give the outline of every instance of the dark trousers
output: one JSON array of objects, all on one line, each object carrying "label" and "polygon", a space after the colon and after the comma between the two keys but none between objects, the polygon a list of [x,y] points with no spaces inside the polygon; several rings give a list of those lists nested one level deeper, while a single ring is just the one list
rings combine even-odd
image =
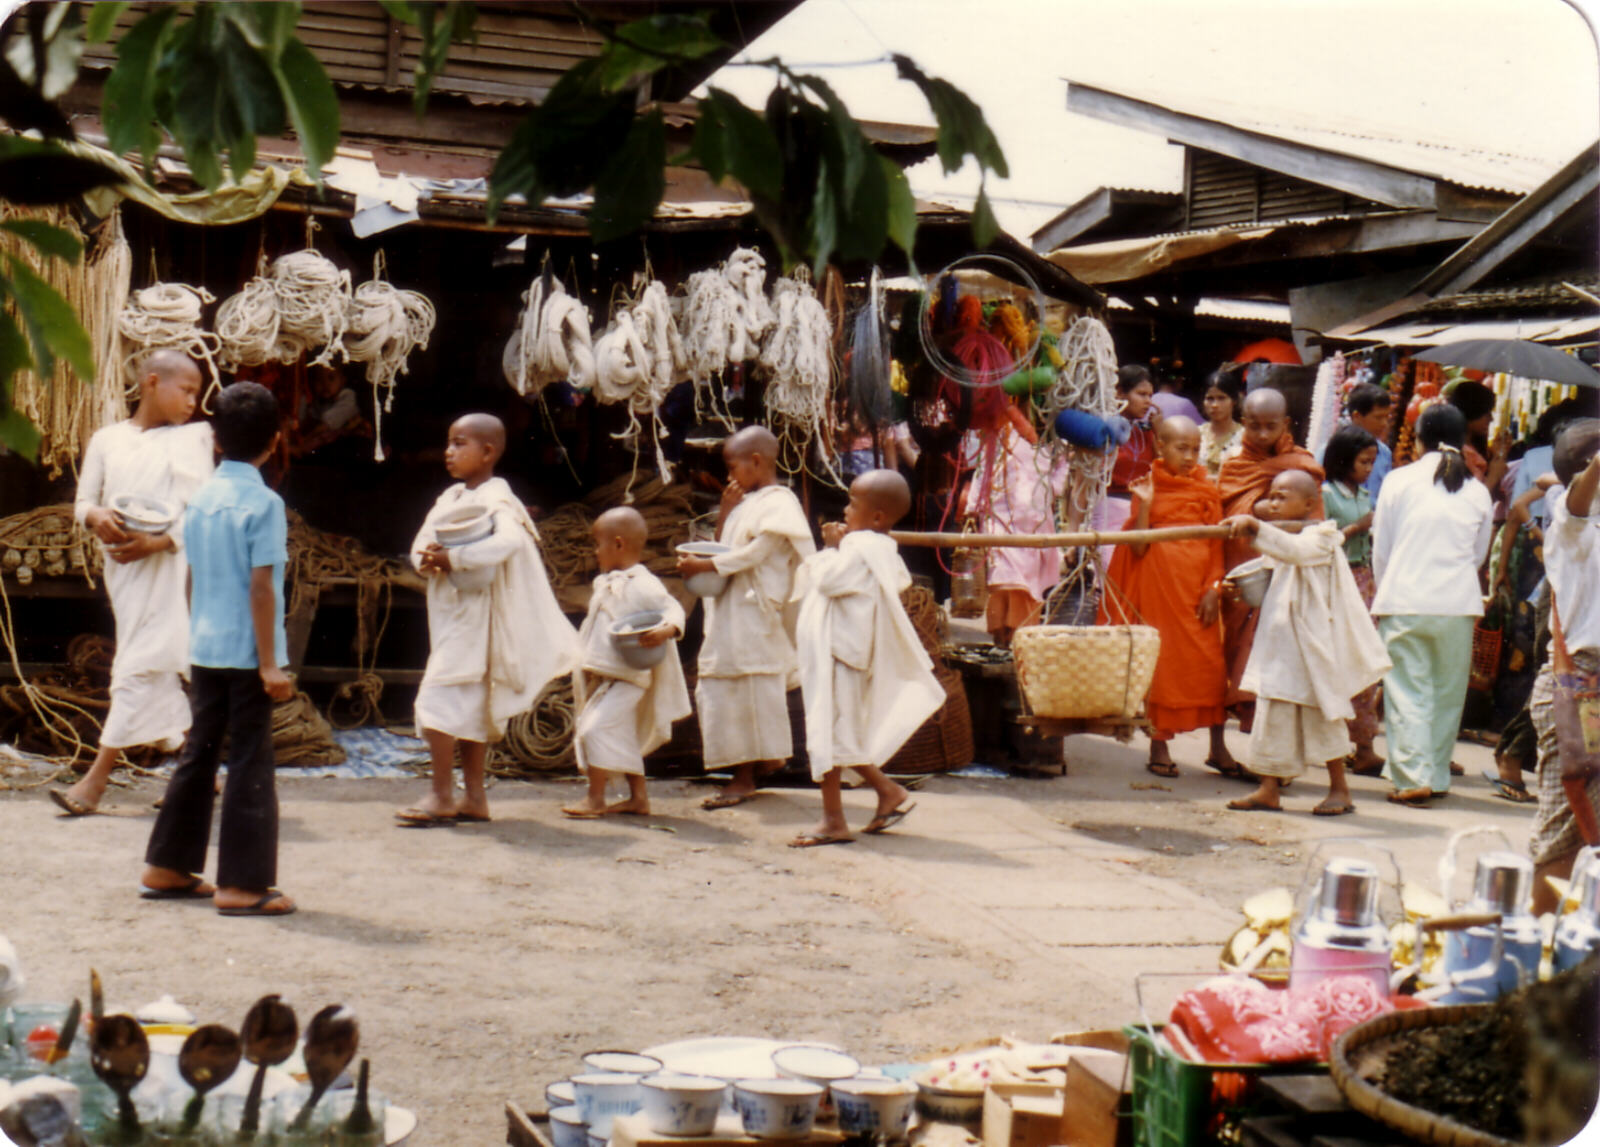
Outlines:
[{"label": "dark trousers", "polygon": [[265,891],[276,882],[278,818],[271,726],[272,703],[264,689],[257,669],[221,669],[193,666],[191,672],[192,726],[169,784],[147,848],[146,863],[184,873],[200,873],[204,870],[215,797],[214,787],[224,732],[229,737],[228,774],[223,794],[216,883],[220,886]]}]

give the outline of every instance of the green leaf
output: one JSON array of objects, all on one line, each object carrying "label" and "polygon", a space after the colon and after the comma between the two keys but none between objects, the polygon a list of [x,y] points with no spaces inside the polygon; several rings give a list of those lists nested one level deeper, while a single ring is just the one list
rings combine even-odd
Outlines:
[{"label": "green leaf", "polygon": [[544,198],[537,185],[537,170],[534,160],[534,149],[539,131],[538,121],[530,114],[515,129],[512,136],[498,156],[490,175],[487,200],[487,220],[493,223],[502,204],[513,195],[521,194],[532,204]]},{"label": "green leaf", "polygon": [[[731,175],[753,195],[778,200],[784,193],[784,163],[781,148],[772,128],[762,116],[725,91],[713,88],[702,103],[711,105],[720,121],[722,146],[721,163],[724,172]],[[696,144],[698,150],[699,138],[697,133]],[[721,172],[714,177],[720,180]]]},{"label": "green leaf", "polygon": [[614,29],[612,35],[615,41],[661,58],[668,63],[700,59],[726,46],[724,41],[715,34],[705,16],[661,14],[634,21]]},{"label": "green leaf", "polygon": [[120,173],[93,160],[64,152],[52,142],[0,135],[0,199],[23,205],[52,204],[73,198],[97,187],[121,184],[124,178]]},{"label": "green leaf", "polygon": [[929,77],[909,58],[896,54],[893,58],[901,78],[917,84],[930,105],[939,128],[938,150],[945,173],[952,173],[959,169],[968,155],[976,159],[982,168],[993,171],[1003,178],[1008,177],[1008,167],[1002,150],[979,107],[963,91],[946,81]]},{"label": "green leaf", "polygon": [[99,0],[89,5],[89,13],[85,29],[85,38],[90,43],[99,43],[107,41],[115,29],[117,19],[131,6],[131,2],[116,2],[116,0]]},{"label": "green leaf", "polygon": [[433,83],[447,63],[451,42],[455,40],[467,40],[473,37],[476,17],[475,5],[464,0],[452,0],[446,3],[419,1],[411,6],[422,43],[413,76],[414,92],[414,112],[420,118],[425,110]]},{"label": "green leaf", "polygon": [[38,448],[42,440],[39,431],[22,413],[14,409],[7,409],[0,416],[0,445],[31,462],[36,460]]},{"label": "green leaf", "polygon": [[[13,376],[19,371],[28,369],[33,362],[26,339],[9,312],[4,307],[0,307],[0,404],[9,408],[9,396]],[[0,300],[9,293],[0,289]]]},{"label": "green leaf", "polygon": [[53,368],[55,357],[64,358],[79,376],[86,381],[92,380],[95,374],[91,341],[69,303],[53,287],[15,256],[7,256],[10,267],[10,287],[19,314],[28,330],[33,347],[33,354],[41,375],[48,374]]},{"label": "green leaf", "polygon": [[820,282],[836,245],[839,227],[839,207],[828,162],[825,156],[820,162],[809,224],[809,242],[814,277]]},{"label": "green leaf", "polygon": [[417,13],[413,5],[405,0],[379,0],[380,5],[391,18],[402,23],[414,26],[418,23]]},{"label": "green leaf", "polygon": [[320,187],[322,178],[322,169],[334,156],[340,135],[340,112],[337,94],[323,66],[305,44],[293,37],[284,47],[278,59],[277,74],[283,98],[305,159],[307,169]]},{"label": "green leaf", "polygon": [[589,228],[593,242],[605,242],[637,231],[652,219],[664,193],[666,152],[665,125],[659,108],[635,119],[622,145],[596,178],[594,189],[595,201],[590,213]]},{"label": "green leaf", "polygon": [[15,219],[0,222],[0,228],[18,235],[44,255],[61,258],[74,264],[82,254],[82,246],[77,238],[65,230],[31,219]]},{"label": "green leaf", "polygon": [[987,195],[986,188],[980,186],[980,191],[974,206],[971,218],[971,229],[975,245],[979,248],[986,248],[992,243],[1001,230]]},{"label": "green leaf", "polygon": [[102,104],[102,116],[111,150],[117,153],[136,151],[142,156],[148,178],[151,160],[161,141],[155,104],[157,88],[156,75],[177,6],[161,6],[144,17],[120,39],[117,50],[117,62],[106,81]]},{"label": "green leaf", "polygon": [[726,132],[719,106],[712,97],[700,101],[693,142],[687,158],[698,162],[713,182],[720,183],[727,172],[726,147]]},{"label": "green leaf", "polygon": [[798,77],[801,84],[815,92],[822,98],[827,110],[828,127],[836,147],[836,159],[842,162],[842,170],[836,167],[843,188],[854,188],[864,179],[869,177],[868,169],[872,164],[874,153],[855,120],[828,84],[819,77],[805,75]]},{"label": "green leaf", "polygon": [[895,163],[886,157],[880,155],[879,160],[884,172],[887,195],[887,229],[889,238],[910,257],[913,251],[917,226],[917,216],[915,199],[904,171]]},{"label": "green leaf", "polygon": [[223,7],[222,12],[240,31],[252,47],[264,53],[269,62],[275,60],[292,38],[303,8],[297,0],[235,0]]}]

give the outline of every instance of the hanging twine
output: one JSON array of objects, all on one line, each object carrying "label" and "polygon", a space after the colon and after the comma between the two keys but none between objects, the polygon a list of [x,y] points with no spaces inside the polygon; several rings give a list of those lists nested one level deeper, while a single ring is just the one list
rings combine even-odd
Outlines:
[{"label": "hanging twine", "polygon": [[[644,423],[647,418],[652,428],[649,432],[655,450],[657,471],[664,476],[671,473],[661,442],[664,431],[657,418],[658,410],[688,365],[683,342],[671,313],[670,301],[663,283],[651,280],[634,303],[623,302],[595,346],[594,392],[597,402],[628,405],[629,427],[615,437],[630,444],[634,452],[634,477],[637,473],[640,439],[647,433]],[[631,494],[625,494],[624,502],[632,502]]]},{"label": "hanging twine", "polygon": [[[792,449],[779,452],[780,456],[799,460],[796,467],[803,468],[813,442],[827,442],[826,429],[830,421],[829,399],[832,368],[833,323],[809,280],[798,277],[780,279],[774,284],[772,309],[776,318],[758,359],[770,374],[764,398],[769,423],[782,442],[788,442]],[[832,452],[825,448],[818,453],[830,479],[836,483],[840,480],[833,463]]]},{"label": "hanging twine", "polygon": [[210,414],[209,399],[222,387],[215,355],[220,348],[219,337],[199,326],[203,307],[215,300],[208,290],[184,285],[157,282],[151,286],[132,292],[118,319],[118,329],[124,342],[123,372],[125,381],[130,388],[137,388],[140,365],[145,354],[156,349],[174,349],[204,363],[209,380],[201,399],[201,409]]},{"label": "hanging twine", "polygon": [[314,250],[307,249],[281,256],[272,264],[271,275],[276,290],[280,338],[296,340],[304,352],[318,351],[308,365],[333,365],[335,357],[347,358],[343,341],[348,325],[348,315],[352,298],[352,286],[349,272],[340,270],[333,262]]},{"label": "hanging twine", "polygon": [[732,426],[725,409],[719,412],[714,395],[706,402],[711,382],[729,366],[757,358],[762,338],[777,321],[765,294],[765,261],[754,249],[738,248],[719,269],[693,273],[686,282],[682,326],[688,376],[695,382],[696,417],[704,417],[707,411]]},{"label": "hanging twine", "polygon": [[[124,419],[138,396],[126,386],[125,380],[104,377],[105,364],[118,363],[122,358],[118,317],[124,301],[130,295],[134,256],[121,226],[120,205],[114,208],[97,233],[95,248],[89,259],[85,298],[80,314],[93,346],[94,360],[101,372],[94,419],[88,432]],[[87,446],[87,434],[82,445]]]},{"label": "hanging twine", "polygon": [[366,364],[366,376],[374,391],[374,459],[384,461],[381,415],[391,412],[394,389],[399,374],[407,373],[409,355],[416,349],[426,349],[437,319],[434,305],[421,293],[397,289],[384,279],[384,256],[380,250],[375,260],[373,279],[357,287],[349,305],[348,327],[343,337],[348,359]]},{"label": "hanging twine", "polygon": [[502,360],[507,382],[522,396],[535,395],[553,382],[566,381],[579,390],[588,391],[594,386],[595,357],[589,312],[580,300],[567,293],[561,281],[543,273],[522,296],[525,304],[517,326],[507,344]]},{"label": "hanging twine", "polygon": [[247,282],[242,290],[226,299],[219,307],[214,325],[220,344],[219,358],[230,370],[242,366],[256,366],[272,361],[295,361],[301,350],[298,340],[281,339],[277,291],[274,281],[258,274]]}]

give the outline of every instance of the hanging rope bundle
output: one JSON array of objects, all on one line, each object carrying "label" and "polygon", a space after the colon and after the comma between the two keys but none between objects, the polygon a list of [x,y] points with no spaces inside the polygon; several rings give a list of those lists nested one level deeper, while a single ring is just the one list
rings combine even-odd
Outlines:
[{"label": "hanging rope bundle", "polygon": [[[332,365],[336,356],[346,358],[343,337],[347,329],[352,293],[351,276],[319,253],[309,248],[281,256],[272,264],[271,275],[276,289],[280,338],[297,341],[303,353],[317,352],[308,365]],[[284,361],[295,361],[297,354]]]},{"label": "hanging rope bundle", "polygon": [[[696,383],[696,416],[703,416],[703,400],[712,380],[730,365],[750,361],[758,356],[762,339],[777,319],[765,294],[765,261],[757,251],[738,247],[719,269],[693,273],[686,282],[682,316],[682,325],[688,376]],[[715,414],[716,402],[704,404]]]},{"label": "hanging rope bundle", "polygon": [[95,235],[95,247],[88,260],[85,296],[79,313],[91,340],[96,365],[100,372],[93,423],[88,433],[128,417],[130,404],[137,400],[137,393],[129,390],[120,379],[106,376],[106,364],[121,362],[120,334],[117,319],[124,301],[131,291],[133,254],[122,228],[120,210],[117,205]]},{"label": "hanging rope bundle", "polygon": [[663,283],[651,280],[636,301],[619,306],[605,332],[595,344],[594,394],[598,402],[610,404],[626,403],[630,415],[628,429],[614,436],[633,445],[637,475],[639,440],[645,431],[644,419],[650,419],[658,473],[671,473],[661,442],[664,431],[655,419],[660,407],[686,368],[685,346],[671,312],[670,301]]},{"label": "hanging rope bundle", "polygon": [[406,373],[411,351],[426,348],[436,322],[435,306],[424,296],[414,291],[397,289],[384,278],[384,258],[381,250],[376,257],[373,279],[356,288],[349,307],[348,326],[343,338],[347,357],[352,361],[366,363],[366,377],[373,387],[374,409],[374,459],[384,461],[381,417],[392,410],[393,391],[399,374]]},{"label": "hanging rope bundle", "polygon": [[[802,467],[812,442],[825,441],[830,418],[829,404],[832,361],[833,326],[823,305],[810,283],[800,278],[784,278],[775,282],[773,296],[775,323],[761,351],[760,362],[770,373],[764,401],[771,428],[795,449],[779,453],[799,459]],[[829,449],[820,453],[830,476],[836,479]]]},{"label": "hanging rope bundle", "polygon": [[271,279],[259,274],[247,282],[242,290],[224,300],[217,310],[214,328],[220,342],[219,359],[232,370],[240,366],[256,366],[272,361],[293,361],[298,358],[301,348],[298,341],[281,337],[276,283]]},{"label": "hanging rope bundle", "polygon": [[215,355],[220,348],[219,337],[199,326],[204,306],[215,300],[208,290],[184,285],[157,282],[151,286],[132,292],[118,319],[118,329],[124,342],[123,373],[129,387],[137,387],[140,361],[147,352],[160,348],[174,349],[204,363],[210,378],[201,401],[202,409],[206,409],[211,394],[220,389],[220,377]]},{"label": "hanging rope bundle", "polygon": [[523,293],[524,309],[503,355],[503,365],[507,382],[524,397],[535,395],[554,382],[566,381],[579,390],[587,391],[595,387],[595,353],[589,313],[581,301],[567,293],[563,284],[546,271]]}]

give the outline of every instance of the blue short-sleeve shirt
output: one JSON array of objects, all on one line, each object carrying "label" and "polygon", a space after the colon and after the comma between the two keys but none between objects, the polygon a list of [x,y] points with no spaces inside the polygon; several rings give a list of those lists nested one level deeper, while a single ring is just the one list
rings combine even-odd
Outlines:
[{"label": "blue short-sleeve shirt", "polygon": [[287,555],[287,521],[283,500],[266,486],[256,466],[224,459],[213,476],[188,503],[184,524],[184,549],[191,569],[190,656],[192,664],[212,668],[259,669],[256,639],[250,611],[250,584],[254,568],[271,567],[274,601],[274,651],[278,667],[288,665],[282,585]]}]

